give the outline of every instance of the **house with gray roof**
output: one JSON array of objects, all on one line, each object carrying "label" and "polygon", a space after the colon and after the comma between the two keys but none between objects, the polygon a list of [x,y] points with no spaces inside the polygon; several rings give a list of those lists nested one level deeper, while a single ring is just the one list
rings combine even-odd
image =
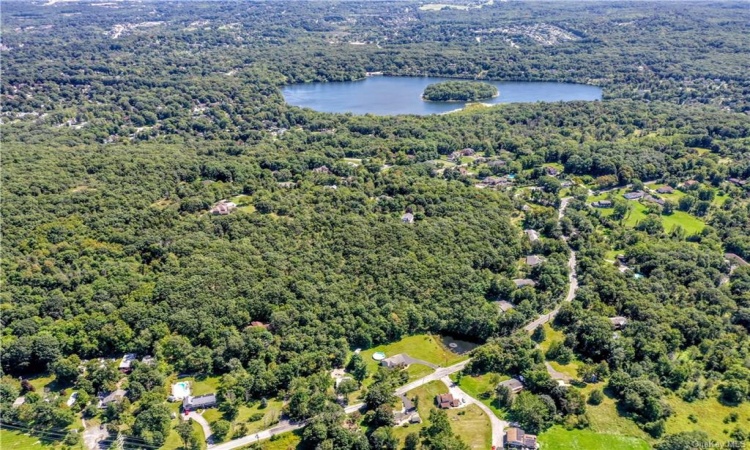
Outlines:
[{"label": "house with gray roof", "polygon": [[183,399],[183,409],[186,411],[194,411],[200,409],[204,409],[216,407],[218,403],[216,395],[212,393],[199,396],[189,396]]}]

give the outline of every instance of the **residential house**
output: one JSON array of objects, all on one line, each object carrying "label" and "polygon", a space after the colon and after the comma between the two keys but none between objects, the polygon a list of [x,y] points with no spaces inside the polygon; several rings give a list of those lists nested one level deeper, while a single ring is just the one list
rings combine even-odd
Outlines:
[{"label": "residential house", "polygon": [[151,366],[156,364],[156,360],[153,356],[149,355],[145,355],[141,360],[141,362],[142,364]]},{"label": "residential house", "polygon": [[505,386],[510,389],[512,393],[516,394],[520,392],[524,389],[524,385],[523,384],[520,380],[514,379],[509,379],[498,384],[501,386]]},{"label": "residential house", "polygon": [[729,178],[728,181],[738,186],[742,187],[746,186],[748,182],[749,181],[736,178]]},{"label": "residential house", "polygon": [[330,174],[331,172],[329,168],[326,166],[324,165],[313,169],[312,171],[315,173]]},{"label": "residential house", "polygon": [[393,368],[407,366],[409,363],[408,359],[402,354],[398,354],[391,357],[383,359],[381,362],[381,365],[388,368]]},{"label": "residential house", "polygon": [[637,200],[643,198],[645,194],[643,191],[633,191],[635,192],[630,192],[623,194],[623,197],[628,200]]},{"label": "residential house", "polygon": [[474,149],[470,148],[465,148],[459,152],[463,156],[472,156],[476,153]]},{"label": "residential house", "polygon": [[13,409],[14,408],[17,408],[24,404],[26,400],[25,397],[26,396],[21,396],[17,398],[16,398],[12,404]]},{"label": "residential house", "polygon": [[130,353],[123,355],[118,367],[119,371],[126,373],[130,373],[132,370],[132,363],[137,360],[136,354]]},{"label": "residential house", "polygon": [[686,188],[691,188],[700,184],[697,180],[688,180],[684,182],[683,185]]},{"label": "residential house", "polygon": [[643,198],[645,201],[658,204],[663,206],[665,204],[665,200],[649,195],[645,195]]},{"label": "residential house", "polygon": [[528,230],[524,230],[524,232],[528,237],[531,242],[534,242],[539,240],[539,236],[538,232],[532,229],[526,229]]},{"label": "residential house", "polygon": [[408,224],[414,223],[414,217],[412,213],[408,212],[403,215],[402,214],[401,221],[404,223],[410,223]]},{"label": "residential house", "polygon": [[483,181],[484,184],[490,186],[501,186],[509,184],[509,182],[503,177],[487,176]]},{"label": "residential house", "polygon": [[527,256],[525,261],[527,265],[532,266],[536,266],[546,261],[547,260],[543,257],[538,255],[531,255]]},{"label": "residential house", "polygon": [[656,192],[660,194],[670,194],[674,192],[674,189],[671,187],[666,185],[657,189]]},{"label": "residential house", "polygon": [[546,166],[545,169],[546,174],[554,177],[559,175],[560,171],[557,169],[551,166]]},{"label": "residential house", "polygon": [[561,183],[561,187],[565,188],[573,186],[575,184],[570,180],[562,180]]},{"label": "residential house", "polygon": [[530,286],[532,287],[536,286],[536,282],[534,280],[530,279],[514,279],[513,281],[516,287],[519,288],[526,286]]},{"label": "residential house", "polygon": [[454,407],[460,407],[460,401],[454,398],[452,394],[448,393],[446,394],[439,394],[436,398],[436,403],[440,409],[448,409]]},{"label": "residential house", "polygon": [[537,435],[526,434],[523,429],[516,427],[512,427],[507,430],[505,438],[505,444],[507,448],[530,450],[534,450],[538,448],[537,439]]},{"label": "residential house", "polygon": [[506,162],[503,160],[492,160],[487,163],[487,165],[490,167],[502,167],[506,165]]},{"label": "residential house", "polygon": [[288,181],[284,182],[278,182],[277,185],[282,188],[292,188],[296,186],[296,183],[291,181]]},{"label": "residential house", "polygon": [[612,325],[613,329],[618,330],[622,329],[626,326],[627,322],[627,318],[620,316],[610,317],[609,319]]},{"label": "residential house", "polygon": [[120,403],[127,393],[127,391],[120,389],[118,389],[105,396],[101,396],[98,407],[102,409],[106,408],[109,404]]},{"label": "residential house", "polygon": [[226,200],[222,200],[213,205],[210,211],[211,214],[220,215],[228,215],[238,207],[235,203]]},{"label": "residential house", "polygon": [[250,324],[251,327],[261,327],[267,329],[271,326],[270,325],[262,322],[260,321],[252,321]]},{"label": "residential house", "polygon": [[595,208],[610,208],[613,206],[613,202],[609,200],[599,200],[601,201],[596,201],[591,203],[591,205]]},{"label": "residential house", "polygon": [[514,306],[513,304],[509,302],[504,300],[500,300],[500,301],[495,302],[498,306],[501,311],[505,312],[515,307]]},{"label": "residential house", "polygon": [[213,394],[209,394],[198,396],[189,396],[183,399],[183,409],[185,412],[194,411],[200,409],[204,409],[216,407],[218,403],[216,395],[212,393]]}]

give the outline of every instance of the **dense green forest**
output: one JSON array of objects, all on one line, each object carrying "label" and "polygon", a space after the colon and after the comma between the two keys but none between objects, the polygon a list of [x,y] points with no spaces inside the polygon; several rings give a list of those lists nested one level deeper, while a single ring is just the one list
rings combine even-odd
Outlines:
[{"label": "dense green forest", "polygon": [[434,101],[475,101],[483,99],[488,99],[498,95],[498,89],[494,86],[488,83],[478,82],[451,81],[435,83],[426,87],[422,96],[423,100]]},{"label": "dense green forest", "polygon": [[[750,260],[750,75],[747,71],[750,11],[743,3],[680,4],[654,2],[504,3],[466,9],[425,10],[413,2],[144,2],[35,4],[13,0],[2,5],[2,247],[0,420],[64,446],[81,445],[78,417],[96,418],[137,448],[164,446],[170,434],[170,411],[164,405],[167,379],[178,374],[220,378],[221,422],[235,422],[238,408],[279,401],[290,418],[312,421],[300,438],[311,448],[397,448],[389,419],[382,417],[406,372],[372,372],[352,385],[371,410],[361,428],[347,423],[327,373],[334,367],[365,371],[351,353],[420,333],[448,335],[478,343],[465,376],[496,373],[530,380],[521,397],[498,391],[501,409],[531,432],[543,433],[555,424],[584,429],[591,420],[579,386],[559,387],[546,373],[544,361],[576,359],[582,384],[595,384],[616,402],[622,416],[666,448],[686,437],[670,429],[673,397],[688,403],[711,398],[737,410],[750,403],[750,269],[737,261]],[[279,88],[287,83],[360,79],[366,72],[488,80],[581,82],[602,86],[604,101],[513,104],[424,117],[329,114],[287,106]],[[572,302],[563,304],[553,326],[564,338],[545,354],[521,328],[561,303],[568,289],[569,252],[576,251],[579,288]],[[99,411],[97,395],[121,386],[116,367],[97,358],[120,358],[125,352],[155,356],[158,365],[139,364],[125,379],[128,401]],[[423,435],[405,440],[421,449],[466,448],[438,412]],[[26,380],[54,375],[56,391],[81,393],[71,407]],[[747,423],[730,423],[723,439],[747,440]],[[652,189],[652,200],[626,201],[621,193]],[[210,213],[220,199],[237,205],[230,215]],[[609,317],[626,316],[629,325],[613,334]],[[564,218],[557,216],[562,197],[572,197]],[[533,267],[524,263],[527,255],[540,255],[544,262]],[[532,242],[522,230],[537,229],[541,238]],[[508,300],[514,308],[500,311],[496,300]],[[534,279],[535,285],[517,287],[517,279]],[[592,208],[598,200],[611,201],[611,208]],[[24,393],[26,404],[10,407]],[[661,198],[655,186],[670,187]],[[699,433],[690,442],[709,440]]]}]

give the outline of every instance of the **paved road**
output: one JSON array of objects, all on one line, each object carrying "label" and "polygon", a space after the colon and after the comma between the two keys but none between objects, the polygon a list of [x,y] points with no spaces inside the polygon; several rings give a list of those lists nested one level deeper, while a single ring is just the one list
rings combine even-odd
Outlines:
[{"label": "paved road", "polygon": [[[568,291],[564,299],[564,302],[571,302],[575,296],[578,286],[576,270],[576,253],[571,250],[568,262],[569,272],[569,286]],[[537,328],[553,320],[560,310],[562,303],[549,313],[539,317],[525,326],[524,330],[528,332],[532,332]],[[561,202],[558,216],[560,220],[565,215],[565,210],[572,199],[572,197],[566,197],[561,200]],[[564,240],[568,241],[565,237]]]},{"label": "paved road", "polygon": [[254,434],[216,445],[209,445],[208,449],[215,450],[230,450],[245,446],[270,438],[275,435],[297,430],[305,426],[306,422],[295,423],[291,423],[287,421],[281,421],[278,425],[272,428],[264,430]]},{"label": "paved road", "polygon": [[[209,445],[209,450],[230,450],[249,445],[270,438],[271,436],[299,429],[305,426],[307,422],[292,423],[288,421],[281,421],[278,425],[273,428],[261,431],[257,433],[216,445]],[[463,369],[469,363],[469,359],[447,367],[439,368],[431,374],[400,387],[395,391],[395,395],[399,396],[407,392],[432,381],[439,380]],[[365,403],[359,403],[345,407],[345,413],[350,414],[356,411],[365,409]]]},{"label": "paved road", "polygon": [[501,448],[503,447],[505,434],[504,429],[509,426],[509,423],[498,418],[490,408],[483,403],[472,397],[455,384],[448,376],[441,378],[441,381],[446,384],[454,398],[458,398],[462,400],[462,407],[472,403],[476,405],[490,418],[492,433],[492,445]]}]

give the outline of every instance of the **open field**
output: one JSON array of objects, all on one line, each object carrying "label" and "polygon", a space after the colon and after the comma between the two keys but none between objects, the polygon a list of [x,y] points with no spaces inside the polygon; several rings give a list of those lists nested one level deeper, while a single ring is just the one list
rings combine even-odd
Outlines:
[{"label": "open field", "polygon": [[276,440],[267,440],[262,442],[259,447],[252,447],[255,448],[259,448],[262,450],[294,450],[300,447],[301,439],[301,430],[297,430],[297,431],[280,434],[275,436]]},{"label": "open field", "polygon": [[408,337],[396,342],[375,347],[361,352],[362,357],[367,365],[369,373],[374,373],[379,365],[379,363],[371,358],[375,352],[384,352],[387,357],[393,356],[401,353],[405,353],[414,358],[420,359],[435,364],[443,366],[449,366],[466,359],[466,356],[462,356],[452,352],[444,346],[436,336],[422,334]]},{"label": "open field", "polygon": [[570,450],[593,449],[622,450],[646,450],[650,448],[649,444],[645,441],[637,438],[614,434],[597,433],[588,429],[582,430],[567,430],[559,426],[555,426],[539,436],[540,446],[546,450]]},{"label": "open field", "polygon": [[0,447],[4,450],[33,450],[52,449],[56,447],[43,442],[38,437],[32,436],[16,431],[11,431],[7,429],[0,429]]},{"label": "open field", "polygon": [[[745,402],[737,407],[723,405],[718,401],[714,392],[711,398],[689,403],[675,396],[670,398],[668,402],[675,412],[667,421],[667,433],[675,433],[683,431],[700,430],[708,434],[709,438],[721,443],[730,441],[728,434],[737,427],[746,430],[750,429],[750,403]],[[738,413],[738,420],[734,423],[724,423],[724,419],[732,413]],[[694,424],[687,416],[694,415],[697,420]]]}]

